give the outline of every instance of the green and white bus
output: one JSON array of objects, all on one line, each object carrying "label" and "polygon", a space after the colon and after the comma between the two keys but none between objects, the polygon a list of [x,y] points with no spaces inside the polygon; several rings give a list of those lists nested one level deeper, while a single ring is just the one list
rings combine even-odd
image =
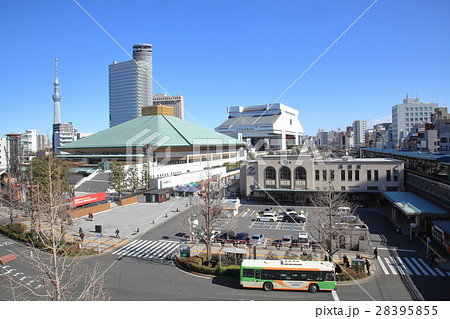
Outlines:
[{"label": "green and white bus", "polygon": [[307,261],[291,259],[277,260],[266,260],[244,259],[241,264],[240,273],[240,283],[242,287],[249,288],[259,288],[269,292],[273,289],[286,290],[295,290],[308,291],[314,293],[320,291],[332,291],[336,288],[335,267],[332,262],[324,261]]}]

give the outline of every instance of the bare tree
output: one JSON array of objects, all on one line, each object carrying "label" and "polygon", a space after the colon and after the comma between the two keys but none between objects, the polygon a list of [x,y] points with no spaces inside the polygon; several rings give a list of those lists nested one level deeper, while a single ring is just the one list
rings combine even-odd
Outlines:
[{"label": "bare tree", "polygon": [[183,214],[182,223],[182,227],[190,234],[200,235],[200,240],[204,242],[206,247],[206,264],[210,267],[212,252],[211,245],[213,241],[213,229],[217,221],[225,217],[224,211],[222,206],[222,202],[220,182],[220,177],[210,175],[208,170],[207,177],[201,186],[202,187],[201,191],[204,200],[194,204],[191,209],[186,210]]},{"label": "bare tree", "polygon": [[[31,295],[39,299],[59,301],[64,300],[103,300],[107,299],[107,294],[97,266],[90,270],[84,265],[83,259],[77,244],[66,242],[66,233],[69,220],[70,202],[67,196],[65,181],[64,177],[60,175],[62,169],[58,165],[58,160],[51,154],[42,162],[39,168],[41,185],[39,230],[36,238],[32,243],[34,247],[21,254],[20,258],[31,266],[37,273],[37,281],[41,284],[41,289],[35,290],[19,281],[14,276],[8,277],[13,288],[13,299],[28,299]],[[30,204],[31,209],[24,211],[29,213],[36,204]],[[94,282],[92,277],[97,278]]]},{"label": "bare tree", "polygon": [[350,208],[350,212],[354,212],[355,210],[354,204],[350,201],[344,193],[336,191],[335,190],[331,181],[330,181],[328,189],[323,191],[316,192],[311,198],[312,203],[314,207],[314,214],[316,218],[316,222],[312,224],[318,234],[318,239],[324,244],[324,248],[330,257],[340,249],[338,244],[335,245],[332,243],[338,241],[340,237],[344,235],[344,230],[347,226],[342,219],[342,214],[339,214],[339,208],[346,207]]}]

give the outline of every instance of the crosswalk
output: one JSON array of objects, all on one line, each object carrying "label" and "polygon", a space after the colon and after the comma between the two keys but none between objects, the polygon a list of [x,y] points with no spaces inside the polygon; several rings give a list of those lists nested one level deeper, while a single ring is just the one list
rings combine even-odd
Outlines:
[{"label": "crosswalk", "polygon": [[180,243],[175,241],[158,240],[154,241],[150,240],[136,240],[115,251],[111,254],[121,255],[124,256],[140,258],[149,259],[164,259],[169,256],[180,247]]},{"label": "crosswalk", "polygon": [[418,258],[406,257],[401,258],[397,256],[379,256],[377,260],[382,270],[385,275],[413,275],[422,276],[420,275],[437,277],[440,276],[448,276],[444,273],[440,269],[435,267],[433,268],[428,265],[422,258]]}]

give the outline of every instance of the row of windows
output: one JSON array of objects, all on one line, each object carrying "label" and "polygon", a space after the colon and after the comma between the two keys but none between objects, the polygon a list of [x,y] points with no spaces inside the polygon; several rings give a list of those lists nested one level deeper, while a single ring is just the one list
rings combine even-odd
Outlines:
[{"label": "row of windows", "polygon": [[[281,167],[279,171],[279,175],[281,180],[290,180],[291,178],[291,170],[287,167]],[[294,171],[294,175],[296,180],[306,180],[306,172],[305,168],[301,167],[297,167]],[[276,178],[276,172],[275,168],[271,167],[267,167],[265,170],[265,179],[268,180],[275,180]]]},{"label": "row of windows", "polygon": [[[359,181],[360,179],[360,171],[358,170],[352,171],[354,170],[340,170],[340,180],[343,181],[354,181],[352,180]],[[326,181],[330,178],[330,182],[335,180],[335,170],[322,170],[322,175],[320,170],[315,170],[315,180],[320,181],[322,176],[322,181]],[[379,170],[366,170],[366,181],[379,181]],[[391,170],[386,170],[386,181],[391,181]],[[398,181],[398,176],[394,174],[394,181]]]},{"label": "row of windows", "polygon": [[334,273],[325,271],[306,271],[284,270],[269,270],[261,269],[263,270],[247,269],[243,269],[243,277],[250,278],[262,279],[273,280],[284,280],[307,281],[335,281]]},{"label": "row of windows", "polygon": [[405,111],[432,111],[432,107],[405,107]]}]

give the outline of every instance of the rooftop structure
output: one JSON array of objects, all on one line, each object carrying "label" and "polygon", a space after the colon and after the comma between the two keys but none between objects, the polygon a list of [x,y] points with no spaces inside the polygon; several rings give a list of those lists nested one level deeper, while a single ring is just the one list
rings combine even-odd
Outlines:
[{"label": "rooftop structure", "polygon": [[166,95],[168,94],[162,93],[164,94],[156,94],[153,98],[153,105],[163,105],[172,106],[174,110],[174,116],[175,116],[179,118],[184,119],[184,97],[180,95],[170,96]]},{"label": "rooftop structure", "polygon": [[256,150],[265,149],[285,150],[288,145],[299,145],[299,136],[303,134],[303,129],[299,119],[299,111],[280,103],[258,105],[245,107],[241,106],[236,106],[228,107],[228,111],[229,115],[227,120],[214,129],[218,132],[246,141],[248,145],[252,145]]}]

